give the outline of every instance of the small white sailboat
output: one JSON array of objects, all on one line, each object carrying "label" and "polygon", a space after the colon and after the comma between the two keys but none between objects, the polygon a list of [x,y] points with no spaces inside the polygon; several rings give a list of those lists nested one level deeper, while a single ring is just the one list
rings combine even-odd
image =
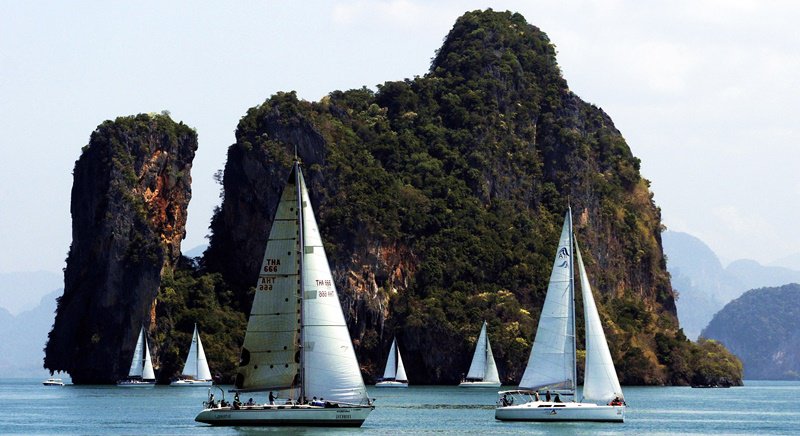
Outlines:
[{"label": "small white sailboat", "polygon": [[41,383],[45,386],[64,386],[64,381],[60,378],[55,378],[51,377]]},{"label": "small white sailboat", "polygon": [[124,387],[150,387],[154,386],[156,382],[149,349],[147,343],[146,334],[143,326],[140,331],[127,379],[117,381],[117,386]]},{"label": "small white sailboat", "polygon": [[394,338],[388,356],[386,365],[382,381],[375,384],[375,387],[388,388],[408,388],[408,381],[399,348],[396,343],[396,338]]},{"label": "small white sailboat", "polygon": [[[623,395],[609,350],[580,253],[572,235],[571,209],[566,215],[554,263],[531,354],[518,390],[498,392],[502,395],[494,416],[499,420],[522,421],[590,421],[623,422],[626,408]],[[580,277],[586,328],[586,354],[584,384],[581,401],[576,401],[575,293],[573,272],[573,244]]]},{"label": "small white sailboat", "polygon": [[466,377],[459,385],[459,387],[487,387],[496,388],[501,386],[501,383],[489,340],[487,332],[487,323],[484,321],[477,341],[475,350],[471,364]]},{"label": "small white sailboat", "polygon": [[170,386],[211,386],[213,381],[196,324],[195,325],[191,345],[180,378],[172,382]]},{"label": "small white sailboat", "polygon": [[[281,196],[267,243],[241,353],[233,404],[215,402],[212,394],[195,420],[213,425],[304,426],[361,426],[374,407],[369,400],[334,283],[299,162],[296,161]],[[245,392],[269,392],[269,402],[260,404],[238,402],[238,395]]]}]

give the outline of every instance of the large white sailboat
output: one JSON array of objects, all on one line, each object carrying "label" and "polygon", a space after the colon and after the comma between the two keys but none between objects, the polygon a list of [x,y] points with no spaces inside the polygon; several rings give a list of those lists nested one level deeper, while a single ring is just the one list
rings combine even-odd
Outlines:
[{"label": "large white sailboat", "polygon": [[211,386],[213,381],[196,324],[195,325],[191,345],[180,378],[172,382],[170,386]]},{"label": "large white sailboat", "polygon": [[487,332],[487,324],[484,320],[477,342],[473,358],[466,377],[459,385],[459,387],[487,387],[496,388],[501,386],[501,383],[489,340]]},{"label": "large white sailboat", "polygon": [[408,388],[408,382],[406,373],[399,348],[396,343],[396,338],[394,338],[387,359],[387,361],[382,381],[376,383],[375,387],[388,388]]},{"label": "large white sailboat", "polygon": [[[300,166],[296,161],[282,194],[268,239],[242,349],[236,383],[236,396],[232,404],[223,401],[215,402],[212,394],[195,420],[213,425],[304,426],[360,426],[374,408],[368,397],[336,290]],[[262,404],[248,401],[244,405],[238,401],[239,393],[258,393],[269,392],[269,401]]]},{"label": "large white sailboat", "polygon": [[[590,421],[623,422],[626,408],[623,395],[609,350],[580,253],[573,236],[570,210],[566,215],[547,291],[530,357],[518,390],[498,392],[501,396],[495,415],[497,420],[522,421]],[[586,356],[583,393],[579,402],[576,398],[575,291],[573,271],[573,244],[580,278],[586,328]]]},{"label": "large white sailboat", "polygon": [[129,373],[127,378],[117,382],[117,386],[124,387],[151,387],[155,385],[155,377],[145,331],[143,326],[139,333],[130,368]]}]

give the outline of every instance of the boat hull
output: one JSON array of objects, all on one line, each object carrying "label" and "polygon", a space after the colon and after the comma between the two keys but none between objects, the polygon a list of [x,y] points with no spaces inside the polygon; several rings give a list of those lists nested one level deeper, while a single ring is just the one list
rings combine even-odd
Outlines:
[{"label": "boat hull", "polygon": [[495,419],[506,421],[584,421],[607,422],[624,422],[625,406],[616,406],[598,405],[591,403],[558,403],[534,401],[518,405],[498,407],[495,412]]},{"label": "boat hull", "polygon": [[374,407],[370,406],[335,407],[329,408],[308,405],[300,406],[279,406],[263,405],[261,406],[245,406],[239,409],[234,409],[230,407],[222,407],[210,409],[205,409],[198,414],[194,421],[219,426],[310,426],[333,427],[360,427]]},{"label": "boat hull", "polygon": [[459,387],[464,388],[497,388],[501,387],[501,383],[499,382],[472,381],[464,381],[459,384]]},{"label": "boat hull", "polygon": [[132,381],[126,380],[124,381],[118,381],[117,384],[118,387],[133,388],[146,388],[155,386],[155,381],[150,382],[138,381]]},{"label": "boat hull", "polygon": [[395,381],[381,381],[383,382],[376,383],[375,386],[377,388],[406,388],[408,387],[408,383],[404,383]]},{"label": "boat hull", "polygon": [[214,385],[212,380],[192,380],[184,379],[182,380],[177,380],[170,383],[170,386],[183,387],[204,386],[206,387]]}]

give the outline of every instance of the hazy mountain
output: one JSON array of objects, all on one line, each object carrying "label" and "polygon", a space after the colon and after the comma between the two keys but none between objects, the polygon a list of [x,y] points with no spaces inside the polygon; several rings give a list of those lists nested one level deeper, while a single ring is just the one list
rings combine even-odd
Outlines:
[{"label": "hazy mountain", "polygon": [[740,296],[749,289],[784,285],[790,283],[800,282],[800,271],[776,266],[764,266],[753,260],[743,259],[733,262],[724,268],[715,253],[699,239],[686,233],[667,231],[662,236],[664,251],[667,256],[667,267],[672,277],[673,288],[678,292],[677,307],[680,324],[688,338],[695,339],[719,310],[732,300]]},{"label": "hazy mountain", "polygon": [[796,253],[784,257],[770,263],[769,266],[774,266],[788,268],[793,270],[800,271],[800,253]]},{"label": "hazy mountain", "polygon": [[750,290],[728,304],[714,316],[707,328],[703,330],[703,336],[721,341],[732,352],[740,358],[744,366],[745,379],[800,379],[800,284],[790,284],[779,287],[765,288]]},{"label": "hazy mountain", "polygon": [[63,274],[49,271],[37,271],[35,272],[14,272],[0,273],[0,308],[7,309],[9,313],[15,315],[25,310],[31,309],[37,306],[44,295],[56,289],[63,288]]},{"label": "hazy mountain", "polygon": [[0,308],[0,335],[3,339],[0,343],[0,374],[4,377],[45,377],[48,373],[43,367],[44,349],[48,333],[53,324],[56,306],[56,298],[62,294],[63,290],[56,290],[40,298],[39,304],[32,309],[22,312],[15,316]]}]

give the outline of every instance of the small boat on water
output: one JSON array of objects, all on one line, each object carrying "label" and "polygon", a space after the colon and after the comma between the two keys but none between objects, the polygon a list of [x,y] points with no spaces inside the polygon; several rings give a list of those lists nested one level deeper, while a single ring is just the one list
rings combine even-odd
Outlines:
[{"label": "small boat on water", "polygon": [[[232,404],[226,401],[222,389],[222,398],[216,401],[212,392],[195,421],[216,425],[239,426],[337,426],[360,427],[374,407],[368,397],[338,296],[299,162],[296,160],[281,196],[268,238],[246,331],[235,382],[235,396]],[[268,402],[258,405],[255,401],[239,402],[239,393],[269,393]]]},{"label": "small boat on water", "polygon": [[375,387],[386,388],[408,388],[408,382],[406,373],[399,348],[396,343],[396,338],[394,338],[388,356],[386,365],[382,381],[375,384]]},{"label": "small boat on water", "polygon": [[127,378],[117,382],[117,386],[122,387],[154,387],[156,382],[149,349],[147,342],[145,330],[142,325],[138,338],[136,347],[134,351],[129,373]]},{"label": "small boat on water", "polygon": [[188,386],[211,386],[213,381],[196,324],[195,325],[191,345],[180,378],[170,383],[171,386],[185,387]]},{"label": "small boat on water", "polygon": [[471,364],[466,377],[459,385],[459,387],[470,388],[478,388],[482,387],[493,388],[501,387],[501,383],[489,340],[487,332],[487,323],[484,321],[477,341],[475,350]]},{"label": "small boat on water", "polygon": [[41,383],[45,386],[64,386],[64,381],[60,378],[55,378],[51,377]]},{"label": "small boat on water", "polygon": [[[531,354],[518,390],[498,392],[501,396],[495,415],[496,419],[510,421],[584,421],[623,422],[626,406],[579,249],[572,230],[571,210],[567,211]],[[573,245],[575,258],[579,271],[584,310],[586,349],[584,385],[580,402],[576,398],[575,296],[573,261]]]}]

